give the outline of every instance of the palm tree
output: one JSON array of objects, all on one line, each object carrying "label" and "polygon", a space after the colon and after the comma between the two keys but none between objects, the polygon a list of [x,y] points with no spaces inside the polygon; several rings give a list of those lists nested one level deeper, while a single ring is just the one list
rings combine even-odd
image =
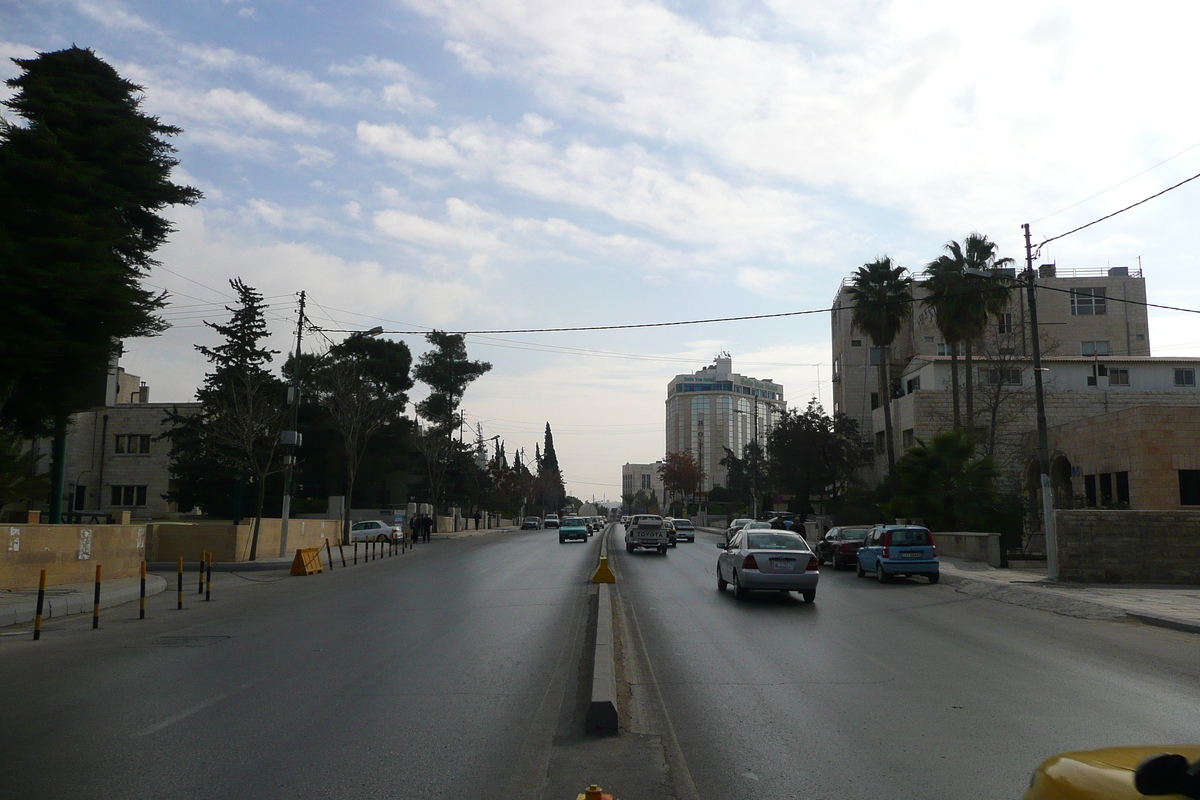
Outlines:
[{"label": "palm tree", "polygon": [[890,404],[891,397],[888,350],[911,313],[912,299],[911,288],[912,278],[906,274],[905,268],[895,265],[889,257],[884,256],[857,269],[847,292],[854,302],[851,318],[852,325],[867,334],[878,349],[879,397],[884,410],[885,430],[889,476],[895,468],[894,442]]},{"label": "palm tree", "polygon": [[930,293],[924,303],[933,310],[936,325],[951,350],[952,393],[955,431],[961,427],[958,368],[959,343],[963,345],[966,367],[966,417],[968,430],[973,432],[974,412],[973,343],[985,333],[988,318],[1002,312],[1008,305],[1011,287],[986,277],[972,274],[966,270],[988,271],[998,269],[1013,263],[1011,258],[996,259],[997,245],[981,234],[973,232],[963,240],[963,244],[953,241],[948,242],[945,248],[948,254],[940,256],[928,265],[926,287]]}]

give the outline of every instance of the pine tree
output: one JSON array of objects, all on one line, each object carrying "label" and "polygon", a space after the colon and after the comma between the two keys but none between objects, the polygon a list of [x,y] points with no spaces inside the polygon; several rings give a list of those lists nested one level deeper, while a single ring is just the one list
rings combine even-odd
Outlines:
[{"label": "pine tree", "polygon": [[61,510],[63,450],[69,414],[99,402],[98,392],[122,338],[153,335],[167,327],[156,314],[165,299],[140,285],[172,228],[158,212],[170,205],[195,203],[201,196],[197,190],[170,182],[170,172],[177,162],[165,138],[181,131],[141,112],[140,87],[125,80],[90,50],[73,47],[14,61],[24,72],[6,83],[16,94],[2,104],[23,120],[22,126],[0,121],[0,292],[6,311],[0,315],[0,415],[26,436],[50,432],[55,436],[51,522],[57,522]]},{"label": "pine tree", "polygon": [[539,475],[540,488],[546,508],[557,510],[562,504],[566,496],[565,487],[554,446],[551,425],[547,421],[544,437],[544,443],[541,452]]}]

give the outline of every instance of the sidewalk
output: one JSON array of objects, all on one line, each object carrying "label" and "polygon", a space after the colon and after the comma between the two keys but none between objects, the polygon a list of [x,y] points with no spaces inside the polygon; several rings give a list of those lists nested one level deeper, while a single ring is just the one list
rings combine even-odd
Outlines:
[{"label": "sidewalk", "polygon": [[1085,619],[1117,619],[1133,617],[1149,624],[1200,634],[1200,587],[1143,584],[1135,585],[1061,583],[1048,581],[1044,564],[1024,566],[1018,563],[1009,569],[996,569],[984,563],[941,557],[942,581],[967,594]]},{"label": "sidewalk", "polygon": [[[46,588],[43,612],[44,619],[88,612],[92,610],[94,598],[94,582],[58,585]],[[32,621],[36,615],[36,605],[38,590],[34,589],[0,590],[0,628]],[[102,581],[100,607],[107,608],[138,600],[140,593],[140,579],[136,577]],[[164,591],[167,585],[166,579],[157,575],[148,575],[146,579],[146,592],[148,597]]]}]

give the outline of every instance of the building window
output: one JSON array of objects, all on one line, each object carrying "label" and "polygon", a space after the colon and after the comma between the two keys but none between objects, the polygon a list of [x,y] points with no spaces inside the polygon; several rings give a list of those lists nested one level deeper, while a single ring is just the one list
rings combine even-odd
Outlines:
[{"label": "building window", "polygon": [[1200,505],[1200,470],[1178,470],[1179,481],[1180,505]]},{"label": "building window", "polygon": [[1012,313],[1002,313],[998,315],[998,333],[1003,335],[1014,333]]},{"label": "building window", "polygon": [[1114,498],[1113,491],[1113,482],[1111,473],[1104,473],[1099,475],[1099,491],[1101,503],[1106,506],[1112,503]]},{"label": "building window", "polygon": [[1145,334],[1144,334],[1138,333],[1140,334],[1136,334],[1136,340],[1139,341],[1144,341],[1145,339]]},{"label": "building window", "polygon": [[1110,342],[1106,340],[1095,340],[1093,341],[1085,341],[1081,342],[1081,354],[1084,356],[1106,356],[1110,355]]},{"label": "building window", "polygon": [[1116,499],[1118,503],[1130,504],[1129,481],[1129,473],[1125,471],[1115,473],[1116,485]]},{"label": "building window", "polygon": [[919,375],[911,379],[908,379],[906,385],[906,390],[909,395],[920,390],[920,379]]},{"label": "building window", "polygon": [[[871,347],[869,350],[869,366],[879,366],[880,353],[882,351],[877,347]],[[887,353],[887,357],[891,358],[891,347],[886,348]]]},{"label": "building window", "polygon": [[1122,368],[1109,368],[1109,386],[1129,386],[1129,373],[1128,369]]},{"label": "building window", "polygon": [[119,485],[112,485],[111,490],[111,506],[141,507],[146,506],[147,486]]},{"label": "building window", "polygon": [[911,428],[903,430],[902,437],[903,447],[906,449],[912,448],[915,443],[914,429]]},{"label": "building window", "polygon": [[1194,388],[1196,384],[1195,379],[1195,370],[1191,368],[1176,368],[1174,371],[1174,385],[1177,387],[1189,387]]},{"label": "building window", "polygon": [[1096,475],[1087,475],[1084,477],[1085,497],[1085,502],[1088,507],[1095,507],[1097,504],[1097,496]]},{"label": "building window", "polygon": [[1022,384],[1021,370],[1018,368],[988,368],[980,370],[981,375],[986,377],[987,385],[996,386],[1002,385],[1019,386]]},{"label": "building window", "polygon": [[114,452],[118,454],[149,454],[151,435],[129,434],[119,434],[114,437]]},{"label": "building window", "polygon": [[862,339],[854,339],[850,341],[852,347],[862,347]]},{"label": "building window", "polygon": [[871,392],[870,395],[870,402],[871,410],[877,409],[880,405],[878,392]]},{"label": "building window", "polygon": [[875,433],[875,449],[877,454],[881,454],[885,452],[886,448],[886,431],[880,431]]},{"label": "building window", "polygon": [[1072,315],[1106,315],[1106,289],[1102,287],[1071,289],[1071,309]]},{"label": "building window", "polygon": [[935,338],[932,336],[925,336],[924,341],[928,344],[932,344],[935,342]]},{"label": "building window", "polygon": [[[937,356],[948,356],[952,355],[952,346],[946,343],[937,343]],[[957,351],[960,356],[965,354],[964,345],[960,343],[957,346]]]}]

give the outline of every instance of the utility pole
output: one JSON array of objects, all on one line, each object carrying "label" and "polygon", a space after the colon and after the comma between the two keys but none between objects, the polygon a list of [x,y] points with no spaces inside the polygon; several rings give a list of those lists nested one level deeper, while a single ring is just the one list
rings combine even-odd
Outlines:
[{"label": "utility pole", "polygon": [[305,291],[300,291],[299,296],[299,308],[296,337],[296,345],[291,380],[288,393],[290,429],[282,433],[282,443],[286,446],[285,466],[280,535],[280,557],[286,556],[288,551],[288,533],[294,465],[297,451],[301,441],[298,431],[299,383],[300,360],[303,326],[305,319]]},{"label": "utility pole", "polygon": [[1047,553],[1047,571],[1049,580],[1058,580],[1058,557],[1048,443],[1048,429],[1045,408],[1040,345],[1036,301],[1036,277],[1033,266],[1033,251],[1031,241],[1030,224],[1023,224],[1026,258],[1025,279],[1029,302],[1037,420],[1038,450],[1045,544]]}]

